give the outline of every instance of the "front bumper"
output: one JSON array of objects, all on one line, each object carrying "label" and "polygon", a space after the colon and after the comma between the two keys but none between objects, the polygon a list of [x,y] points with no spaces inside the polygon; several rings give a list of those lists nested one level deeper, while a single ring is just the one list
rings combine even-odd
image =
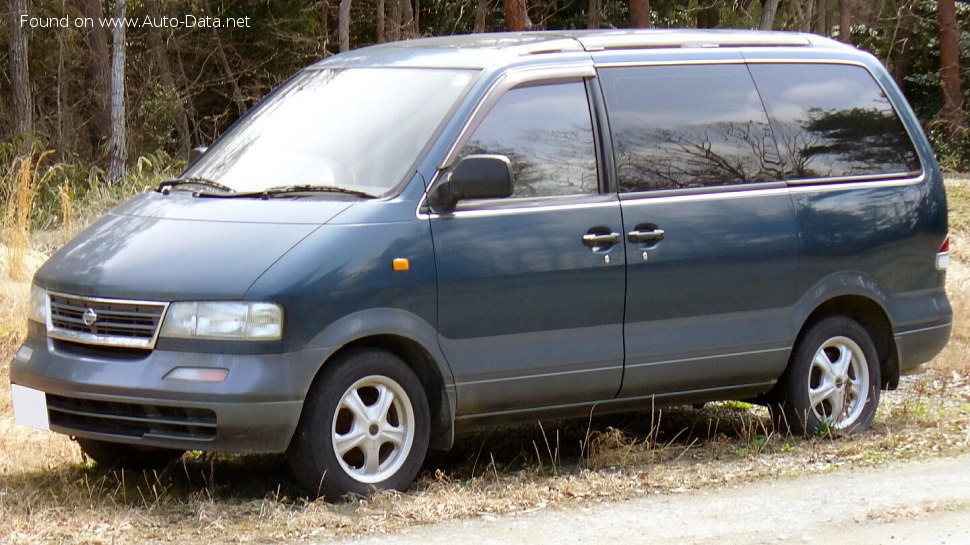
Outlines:
[{"label": "front bumper", "polygon": [[[250,453],[285,451],[299,421],[305,396],[320,365],[329,354],[326,348],[279,354],[215,354],[154,350],[141,357],[129,355],[94,354],[72,344],[52,340],[34,330],[11,362],[10,383],[45,392],[51,430],[70,435],[133,444],[191,450]],[[230,372],[224,381],[216,383],[164,379],[173,368],[186,366],[224,368]]]}]

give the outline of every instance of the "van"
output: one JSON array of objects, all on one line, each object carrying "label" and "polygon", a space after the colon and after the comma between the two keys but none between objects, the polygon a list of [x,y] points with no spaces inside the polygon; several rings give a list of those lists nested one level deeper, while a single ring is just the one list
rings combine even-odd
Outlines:
[{"label": "van", "polygon": [[799,433],[824,428],[852,434],[870,427],[881,393],[939,353],[949,339],[952,314],[944,289],[948,252],[947,204],[940,169],[913,112],[884,68],[873,56],[819,36],[787,33],[654,30],[510,33],[422,39],[370,47],[331,57],[299,72],[233,125],[180,175],[114,209],[54,254],[37,272],[32,287],[28,337],[10,366],[17,422],[73,436],[98,466],[140,468],[164,465],[185,451],[286,453],[297,480],[314,497],[408,487],[430,449],[448,449],[462,428],[729,399],[753,400],[769,405],[778,422]]}]

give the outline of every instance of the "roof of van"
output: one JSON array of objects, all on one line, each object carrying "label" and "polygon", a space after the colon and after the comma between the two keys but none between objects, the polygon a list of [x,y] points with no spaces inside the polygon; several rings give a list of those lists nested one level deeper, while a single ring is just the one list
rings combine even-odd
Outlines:
[{"label": "roof of van", "polygon": [[708,30],[686,29],[627,29],[623,30],[589,30],[506,32],[458,35],[400,41],[363,48],[328,58],[318,64],[405,64],[416,57],[424,57],[422,65],[430,65],[428,57],[435,59],[443,66],[485,66],[503,58],[553,53],[574,53],[614,50],[672,49],[681,48],[714,48],[805,47],[848,50],[855,50],[850,46],[815,34],[791,32],[715,29]]}]

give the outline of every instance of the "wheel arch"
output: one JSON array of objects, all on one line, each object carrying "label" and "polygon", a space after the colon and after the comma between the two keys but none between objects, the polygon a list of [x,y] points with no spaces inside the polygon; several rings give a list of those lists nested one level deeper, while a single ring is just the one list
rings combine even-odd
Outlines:
[{"label": "wheel arch", "polygon": [[880,366],[881,388],[891,390],[898,386],[899,376],[898,351],[893,334],[892,324],[887,310],[869,294],[851,293],[834,295],[817,304],[802,321],[795,340],[796,348],[811,327],[825,318],[838,315],[845,316],[857,322],[866,330],[876,349]]},{"label": "wheel arch", "polygon": [[431,417],[431,432],[430,447],[437,450],[446,450],[451,447],[453,440],[454,419],[452,409],[443,378],[431,354],[420,344],[412,339],[392,334],[377,334],[356,339],[341,347],[328,358],[328,362],[347,352],[367,348],[376,348],[393,354],[405,362],[421,382],[427,396]]},{"label": "wheel arch", "polygon": [[[408,311],[389,309],[372,309],[348,315],[325,329],[311,342],[311,346],[332,347],[329,354],[322,362],[314,374],[314,382],[327,365],[348,351],[364,348],[376,348],[392,353],[406,363],[418,378],[426,392],[432,419],[430,448],[437,450],[448,450],[453,443],[456,400],[453,375],[437,344],[437,333],[428,322]],[[306,386],[308,391],[313,381]]]}]

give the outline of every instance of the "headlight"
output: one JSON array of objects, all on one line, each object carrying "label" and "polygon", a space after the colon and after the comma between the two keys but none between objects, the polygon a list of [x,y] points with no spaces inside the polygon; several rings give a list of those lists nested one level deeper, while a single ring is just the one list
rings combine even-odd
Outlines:
[{"label": "headlight", "polygon": [[219,302],[176,302],[169,306],[159,336],[178,338],[203,338],[227,340],[276,340],[282,337],[283,313],[281,306],[270,303]]},{"label": "headlight", "polygon": [[38,322],[46,326],[48,314],[48,292],[44,289],[32,284],[31,289],[28,313],[28,318],[33,321]]}]

